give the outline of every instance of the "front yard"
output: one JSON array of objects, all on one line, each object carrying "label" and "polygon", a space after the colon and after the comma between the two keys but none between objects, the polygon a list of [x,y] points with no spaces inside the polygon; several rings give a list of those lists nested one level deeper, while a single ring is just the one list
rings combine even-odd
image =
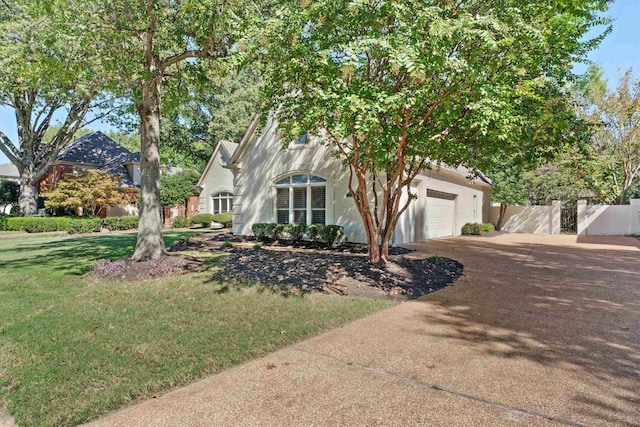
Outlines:
[{"label": "front yard", "polygon": [[[0,408],[4,407],[21,426],[38,425],[74,425],[97,417],[136,399],[154,397],[166,390],[269,352],[303,338],[391,305],[388,301],[323,295],[269,292],[253,286],[239,287],[213,280],[211,270],[222,264],[226,255],[218,253],[194,254],[208,257],[209,270],[180,276],[125,283],[110,280],[88,281],[82,277],[100,259],[116,260],[131,253],[135,242],[135,232],[100,236],[12,238],[0,238]],[[165,233],[166,244],[195,234],[189,231]]]}]

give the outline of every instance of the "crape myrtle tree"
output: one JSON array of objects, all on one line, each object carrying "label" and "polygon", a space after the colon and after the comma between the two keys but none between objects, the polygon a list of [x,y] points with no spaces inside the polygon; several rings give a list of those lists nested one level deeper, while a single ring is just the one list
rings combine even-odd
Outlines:
[{"label": "crape myrtle tree", "polygon": [[113,100],[102,98],[100,84],[105,74],[99,70],[99,65],[95,60],[95,49],[83,47],[72,40],[53,36],[52,23],[32,1],[0,2],[0,70],[0,104],[10,108],[15,115],[17,127],[17,140],[13,141],[0,128],[0,150],[18,169],[20,176],[20,188],[19,205],[21,215],[35,214],[37,210],[37,185],[61,151],[73,141],[77,132],[84,126],[105,116]]},{"label": "crape myrtle tree", "polygon": [[406,0],[356,0],[348,2],[318,0],[287,2],[281,6],[256,37],[257,48],[265,63],[265,96],[284,136],[292,139],[308,131],[321,136],[324,142],[332,146],[349,171],[349,187],[362,219],[368,240],[369,260],[374,263],[386,262],[391,237],[399,218],[416,196],[411,189],[411,183],[418,173],[433,164],[464,165],[474,170],[488,168],[496,154],[509,155],[526,138],[532,147],[543,151],[554,142],[548,131],[556,132],[567,124],[557,123],[552,109],[544,108],[549,124],[536,129],[534,125],[542,123],[535,109],[551,98],[557,98],[570,74],[572,64],[597,44],[599,38],[588,40],[584,36],[596,25],[607,22],[598,15],[607,9],[607,0],[512,0],[428,1]]},{"label": "crape myrtle tree", "polygon": [[77,37],[82,43],[101,46],[100,56],[102,64],[116,74],[109,87],[114,93],[130,96],[139,118],[141,142],[141,186],[140,219],[136,246],[132,260],[158,259],[166,252],[161,231],[160,192],[160,128],[161,106],[168,112],[175,108],[188,93],[215,76],[225,72],[234,51],[242,50],[243,46],[238,41],[251,16],[259,16],[254,2],[238,0],[95,0],[80,1],[59,0],[40,0],[48,7],[67,37]]}]

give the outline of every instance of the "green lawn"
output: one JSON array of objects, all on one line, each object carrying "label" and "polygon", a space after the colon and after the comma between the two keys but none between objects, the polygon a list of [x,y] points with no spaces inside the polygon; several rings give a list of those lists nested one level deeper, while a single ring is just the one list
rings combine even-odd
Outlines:
[{"label": "green lawn", "polygon": [[[288,344],[390,305],[385,301],[338,297],[315,294],[302,297],[262,291],[256,287],[239,287],[211,281],[209,272],[126,284],[111,282],[88,283],[81,278],[97,260],[118,259],[131,253],[135,243],[135,233],[98,236],[0,239],[0,408],[4,406],[20,426],[74,425],[97,417],[134,399],[144,398],[266,353]],[[165,233],[167,243],[192,235],[192,230]],[[209,254],[212,268],[224,261],[224,254]]]}]

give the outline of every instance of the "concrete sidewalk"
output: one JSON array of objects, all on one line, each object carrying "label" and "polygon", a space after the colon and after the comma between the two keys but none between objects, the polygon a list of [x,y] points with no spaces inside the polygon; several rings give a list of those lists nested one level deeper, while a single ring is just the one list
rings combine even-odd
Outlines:
[{"label": "concrete sidewalk", "polygon": [[93,423],[100,426],[321,425],[543,425],[547,424],[640,425],[640,241],[630,238],[593,238],[576,240],[576,236],[503,235],[491,238],[454,238],[414,245],[426,255],[438,254],[460,260],[465,266],[465,275],[449,288],[392,308],[146,402],[121,410]]}]

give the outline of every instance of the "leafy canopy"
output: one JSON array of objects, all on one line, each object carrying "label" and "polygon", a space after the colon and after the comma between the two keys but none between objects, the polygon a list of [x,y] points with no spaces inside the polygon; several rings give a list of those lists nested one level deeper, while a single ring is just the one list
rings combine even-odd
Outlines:
[{"label": "leafy canopy", "polygon": [[165,173],[161,176],[160,199],[160,205],[175,205],[184,204],[186,200],[194,194],[195,186],[199,178],[199,174],[195,171],[191,170],[187,170],[171,175]]}]

